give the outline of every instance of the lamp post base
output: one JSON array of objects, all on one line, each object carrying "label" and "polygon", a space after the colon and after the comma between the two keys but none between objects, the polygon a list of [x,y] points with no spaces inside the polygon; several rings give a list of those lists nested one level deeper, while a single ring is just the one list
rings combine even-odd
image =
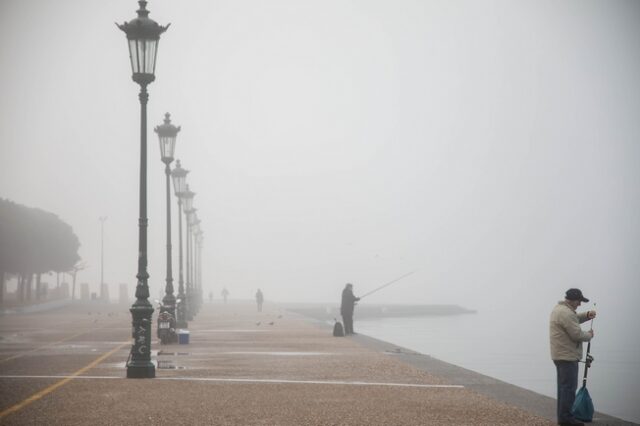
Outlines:
[{"label": "lamp post base", "polygon": [[127,369],[127,378],[151,378],[155,377],[155,366],[151,361],[151,322],[152,314],[154,310],[146,299],[138,299],[130,309],[132,316],[132,328],[133,346],[131,347],[130,358],[126,365]]},{"label": "lamp post base", "polygon": [[127,378],[155,378],[155,365],[150,362],[130,362],[127,367]]}]

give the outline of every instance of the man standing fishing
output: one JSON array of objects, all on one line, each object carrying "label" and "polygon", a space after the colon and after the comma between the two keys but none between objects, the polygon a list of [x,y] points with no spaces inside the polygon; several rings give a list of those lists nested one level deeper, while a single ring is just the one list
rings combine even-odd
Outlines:
[{"label": "man standing fishing", "polygon": [[593,330],[585,331],[581,329],[580,324],[596,317],[596,311],[590,311],[577,313],[576,309],[584,302],[590,301],[584,297],[580,289],[572,288],[566,291],[565,300],[559,302],[552,311],[550,319],[550,345],[551,357],[556,367],[557,373],[557,416],[559,425],[582,425],[585,424],[575,419],[571,411],[575,398],[578,379],[578,363],[582,356],[582,343],[591,340],[594,335]]},{"label": "man standing fishing", "polygon": [[354,296],[353,291],[353,285],[348,282],[342,292],[341,309],[341,315],[343,319],[344,325],[345,335],[351,335],[355,334],[353,330],[353,318],[355,302],[360,300],[360,298]]}]

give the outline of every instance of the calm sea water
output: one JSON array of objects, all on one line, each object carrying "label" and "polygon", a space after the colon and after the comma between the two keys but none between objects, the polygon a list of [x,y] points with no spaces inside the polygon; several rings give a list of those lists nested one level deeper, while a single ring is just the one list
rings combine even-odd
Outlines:
[{"label": "calm sea water", "polygon": [[[548,315],[527,315],[513,309],[499,308],[474,314],[436,317],[390,318],[372,320],[356,320],[355,328],[357,332],[405,347],[471,370],[556,398],[555,369],[549,355],[548,330]],[[636,332],[620,326],[627,323],[627,327],[636,328],[637,321],[630,312],[625,319],[622,313],[616,313],[615,319],[610,316],[608,320],[598,318],[594,324],[595,335],[590,353],[596,358],[589,371],[587,387],[593,399],[596,410],[634,422],[640,422],[640,343]],[[580,369],[580,384],[583,376],[583,363]],[[588,329],[589,323],[584,323],[583,328]]]}]

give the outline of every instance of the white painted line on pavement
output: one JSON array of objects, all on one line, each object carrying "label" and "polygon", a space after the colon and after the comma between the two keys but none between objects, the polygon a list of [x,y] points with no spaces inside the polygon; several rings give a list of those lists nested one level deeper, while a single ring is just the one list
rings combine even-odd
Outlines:
[{"label": "white painted line on pavement", "polygon": [[[306,380],[271,379],[231,378],[217,378],[177,377],[156,377],[155,380],[193,381],[252,383],[294,384],[315,384],[338,385],[371,386],[411,387],[420,388],[464,388],[464,385],[447,385],[425,384],[397,383],[373,382],[349,381],[328,381]],[[7,378],[55,379],[68,378],[72,376],[48,376],[44,375],[40,376],[16,375],[0,375],[0,379]],[[74,379],[122,379],[125,377],[117,376],[73,376]]]},{"label": "white painted line on pavement", "polygon": [[94,367],[113,354],[132,342],[128,341],[125,341],[110,351],[102,355],[87,365],[68,376],[60,377],[62,379],[46,388],[35,393],[18,403],[0,412],[0,419],[4,418],[12,413],[17,411],[51,393],[73,379],[78,377],[85,372]]},{"label": "white painted line on pavement", "polygon": [[80,376],[58,375],[0,375],[0,379],[64,379],[68,378],[79,379],[119,379],[124,378],[119,376]]}]

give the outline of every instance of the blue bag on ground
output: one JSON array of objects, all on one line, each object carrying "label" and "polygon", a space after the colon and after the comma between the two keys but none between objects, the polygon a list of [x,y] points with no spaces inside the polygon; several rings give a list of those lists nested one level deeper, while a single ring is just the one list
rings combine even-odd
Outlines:
[{"label": "blue bag on ground", "polygon": [[581,421],[586,422],[591,422],[593,418],[594,410],[594,406],[591,398],[586,386],[582,386],[577,393],[573,406],[571,411],[575,418]]}]

